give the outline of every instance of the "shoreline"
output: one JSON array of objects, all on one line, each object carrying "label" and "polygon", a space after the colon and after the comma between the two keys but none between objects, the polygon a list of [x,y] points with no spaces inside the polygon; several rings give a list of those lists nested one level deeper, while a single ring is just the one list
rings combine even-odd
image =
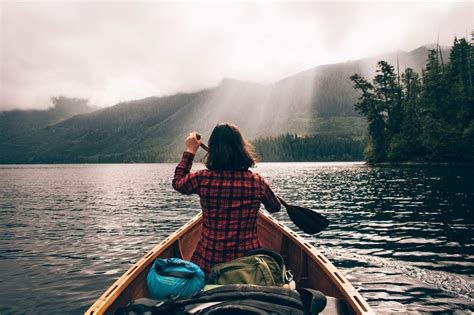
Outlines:
[{"label": "shoreline", "polygon": [[[444,162],[438,161],[405,161],[393,162],[395,161],[387,162],[376,162],[374,163],[362,160],[360,161],[264,161],[257,164],[264,163],[359,163],[363,165],[376,167],[385,166],[383,167],[398,166],[474,166],[474,162],[467,162],[445,161]],[[80,162],[72,162],[46,163],[42,162],[38,163],[0,163],[0,167],[7,166],[28,166],[53,165],[103,165],[126,164],[134,165],[135,164],[176,164],[180,161],[173,162],[168,161],[164,162],[100,162],[96,163]],[[195,163],[200,165],[200,162]]]},{"label": "shoreline", "polygon": [[365,162],[365,165],[372,166],[474,166],[474,162],[467,162],[445,161],[400,161],[398,162],[377,162],[373,163],[369,162]]}]

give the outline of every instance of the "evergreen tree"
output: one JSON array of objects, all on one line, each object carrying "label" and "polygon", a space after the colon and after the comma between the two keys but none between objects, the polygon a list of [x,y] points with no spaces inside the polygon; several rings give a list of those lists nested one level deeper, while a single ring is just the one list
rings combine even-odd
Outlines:
[{"label": "evergreen tree", "polygon": [[450,55],[450,60],[451,60],[447,74],[447,80],[449,83],[449,105],[451,112],[450,117],[454,119],[458,123],[460,128],[466,128],[474,118],[473,97],[472,71],[470,68],[470,59],[473,48],[469,46],[469,45],[465,39],[455,39]]},{"label": "evergreen tree", "polygon": [[316,135],[300,136],[288,133],[277,137],[261,137],[252,141],[256,151],[261,160],[266,162],[273,161],[283,161],[287,162],[306,161],[358,161],[363,158],[362,153],[363,149],[366,144],[363,139],[356,139],[350,136],[322,135]]},{"label": "evergreen tree", "polygon": [[412,157],[417,157],[423,154],[423,148],[419,146],[421,138],[420,140],[422,117],[422,112],[420,95],[421,93],[421,83],[420,76],[410,68],[407,68],[401,77],[401,97],[402,111],[400,127],[397,133],[393,135],[390,143],[388,155],[389,158],[395,160],[403,160]]},{"label": "evergreen tree", "polygon": [[[454,81],[448,79],[449,70],[452,62],[445,66],[440,63],[439,54],[437,50],[431,50],[428,56],[427,65],[426,69],[423,73],[423,87],[422,91],[423,105],[425,112],[423,119],[423,124],[421,141],[421,145],[426,148],[427,155],[426,158],[432,160],[457,160],[462,153],[461,132],[457,127],[457,111],[453,95],[451,92]],[[456,40],[454,45],[456,46]]]},{"label": "evergreen tree", "polygon": [[378,98],[383,105],[384,118],[387,124],[389,138],[398,132],[399,130],[402,117],[401,96],[400,88],[397,83],[397,79],[394,70],[393,66],[384,61],[379,61],[377,65],[376,75],[373,81],[373,86],[376,97]]},{"label": "evergreen tree", "polygon": [[370,141],[364,153],[367,160],[373,162],[381,161],[386,159],[387,149],[390,137],[390,129],[395,128],[393,119],[389,119],[389,113],[395,108],[396,96],[397,91],[395,86],[395,82],[393,74],[393,69],[386,62],[382,61],[378,63],[377,74],[372,84],[367,81],[359,74],[355,74],[349,78],[354,82],[354,88],[360,90],[362,94],[355,106],[356,111],[365,116],[368,121],[368,125]]},{"label": "evergreen tree", "polygon": [[445,63],[439,50],[429,50],[426,66],[421,77],[411,69],[406,69],[401,78],[401,82],[396,78],[393,67],[383,61],[379,61],[372,85],[357,74],[351,76],[355,88],[363,92],[355,106],[355,110],[368,118],[370,142],[366,149],[366,158],[372,162],[387,160],[415,160],[458,161],[474,161],[474,91],[473,86],[474,72],[474,47],[464,39],[455,39],[450,54],[449,62]]}]

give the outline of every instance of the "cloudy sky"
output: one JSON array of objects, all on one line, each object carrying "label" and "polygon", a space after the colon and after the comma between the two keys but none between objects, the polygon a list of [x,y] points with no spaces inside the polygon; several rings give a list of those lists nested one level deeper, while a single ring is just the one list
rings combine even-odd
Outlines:
[{"label": "cloudy sky", "polygon": [[454,36],[465,37],[473,29],[474,9],[471,1],[407,1],[389,2],[333,1],[300,3],[290,2],[221,2],[217,3],[195,2],[187,3],[119,1],[0,1],[0,65],[1,71],[0,110],[19,108],[45,108],[50,106],[50,97],[58,95],[88,98],[91,104],[109,106],[121,101],[156,95],[165,95],[183,91],[191,91],[216,85],[225,77],[264,83],[269,83],[318,65],[356,59],[396,50],[412,50],[422,45],[436,42],[438,37],[441,45],[451,45]]}]

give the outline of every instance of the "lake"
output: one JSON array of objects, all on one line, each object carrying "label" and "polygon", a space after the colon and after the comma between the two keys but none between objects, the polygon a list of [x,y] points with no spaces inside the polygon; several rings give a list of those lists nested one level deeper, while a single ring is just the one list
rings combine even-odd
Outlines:
[{"label": "lake", "polygon": [[[332,221],[328,229],[315,236],[304,235],[338,267],[378,313],[400,312],[405,313],[431,312],[452,313],[474,312],[474,255],[473,246],[474,168],[457,166],[417,167],[371,167],[358,163],[263,163],[253,170],[264,176],[279,195],[291,203],[315,209]],[[42,165],[0,166],[0,313],[71,314],[82,313],[124,272],[146,252],[200,211],[198,196],[183,196],[172,190],[171,182],[175,164],[101,164],[95,165]],[[283,210],[274,216],[297,231]]]}]

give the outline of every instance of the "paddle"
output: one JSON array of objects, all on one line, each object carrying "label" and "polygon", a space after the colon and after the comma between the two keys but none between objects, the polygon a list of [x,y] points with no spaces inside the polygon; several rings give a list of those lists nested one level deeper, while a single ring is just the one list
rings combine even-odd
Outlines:
[{"label": "paddle", "polygon": [[[329,225],[329,221],[325,217],[311,209],[301,207],[287,204],[284,200],[277,196],[282,205],[286,208],[288,215],[294,224],[306,233],[310,234],[314,234],[318,233],[323,230]],[[210,151],[207,145],[203,143],[199,145],[206,151]],[[201,138],[200,134],[196,134],[197,139],[200,140]]]}]

